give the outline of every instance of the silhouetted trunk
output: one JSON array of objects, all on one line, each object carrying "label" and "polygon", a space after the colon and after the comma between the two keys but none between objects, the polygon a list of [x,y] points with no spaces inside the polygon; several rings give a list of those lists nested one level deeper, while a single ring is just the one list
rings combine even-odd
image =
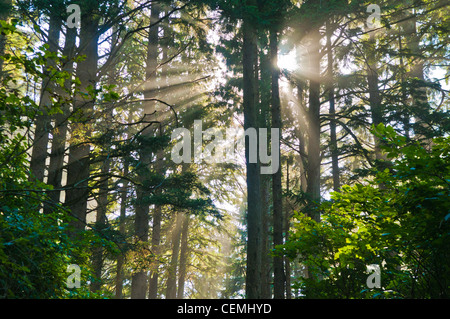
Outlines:
[{"label": "silhouetted trunk", "polygon": [[[308,115],[301,112],[298,119],[300,127],[296,127],[296,134],[298,138],[299,150],[299,161],[298,161],[300,177],[300,184],[302,192],[306,192],[307,184],[307,164],[306,147],[308,140],[308,130],[309,124]],[[305,91],[304,85],[298,83],[297,88],[297,95],[299,108],[305,110],[306,114],[306,105]]]},{"label": "silhouetted trunk", "polygon": [[[285,255],[284,258],[285,269],[286,287],[286,299],[291,299],[291,267],[289,257]],[[284,221],[285,225],[284,229],[285,233],[285,242],[288,242],[289,238],[290,222],[290,210],[288,204],[288,197],[286,197],[285,202],[285,217]],[[287,158],[286,163],[286,191],[289,195],[290,189],[290,173],[289,169],[290,162],[290,158]]]},{"label": "silhouetted trunk", "polygon": [[[272,128],[280,129],[280,138],[281,136],[281,108],[279,90],[279,71],[277,66],[278,44],[278,40],[277,31],[271,29],[270,35],[271,75],[271,93],[272,115]],[[273,241],[274,249],[279,245],[283,245],[283,222],[282,199],[282,186],[281,181],[282,175],[281,164],[280,167],[272,176],[273,215]],[[281,256],[276,256],[273,258],[274,280],[274,299],[284,299],[285,287],[285,279],[283,257]],[[278,147],[278,159],[281,155]],[[274,152],[274,147],[272,144],[272,152]],[[280,143],[279,139],[276,143]]]},{"label": "silhouetted trunk", "polygon": [[340,175],[338,161],[338,152],[336,132],[335,111],[334,81],[333,70],[333,56],[331,42],[332,31],[330,25],[330,21],[327,21],[326,31],[327,33],[327,54],[328,70],[327,87],[329,103],[329,108],[330,144],[329,148],[330,148],[332,167],[333,187],[333,191],[339,191],[340,187]]},{"label": "silhouetted trunk", "polygon": [[[271,175],[267,174],[260,174],[260,181],[261,225],[261,234],[268,234],[261,236],[261,262],[260,293],[260,298],[264,299],[268,299],[272,298],[273,278],[272,258],[269,252],[272,242],[272,204]],[[265,52],[261,51],[256,52],[258,61],[255,68],[255,79],[257,95],[255,98],[257,102],[257,127],[270,129],[271,125],[271,118],[270,114],[271,110],[270,100],[271,96],[271,62],[270,57]],[[270,145],[270,135],[268,134],[266,138],[266,145]]]},{"label": "silhouetted trunk", "polygon": [[[252,299],[261,297],[261,248],[262,225],[260,197],[260,170],[258,151],[256,155],[256,163],[250,163],[249,158],[249,140],[247,136],[245,142],[247,194],[247,232],[248,236],[247,247],[246,297]],[[243,21],[243,93],[244,123],[244,129],[253,128],[257,130],[257,111],[258,95],[256,79],[257,61],[257,36],[256,31],[247,15]],[[256,1],[247,1],[247,4],[256,7]]]},{"label": "silhouetted trunk", "polygon": [[315,26],[311,32],[311,44],[309,48],[310,77],[309,98],[309,104],[308,117],[309,121],[308,142],[308,148],[307,152],[308,156],[307,167],[307,192],[309,196],[310,202],[308,211],[308,215],[316,221],[320,221],[320,214],[317,207],[320,201],[320,164],[321,160],[320,153],[320,36],[319,27]]},{"label": "silhouetted trunk", "polygon": [[261,207],[261,211],[262,219],[261,223],[263,232],[269,234],[266,236],[262,236],[261,239],[261,297],[263,299],[270,299],[272,295],[271,289],[273,280],[272,275],[271,257],[269,253],[270,245],[269,229],[271,225],[272,220],[271,219],[271,182],[270,175],[260,175]]}]

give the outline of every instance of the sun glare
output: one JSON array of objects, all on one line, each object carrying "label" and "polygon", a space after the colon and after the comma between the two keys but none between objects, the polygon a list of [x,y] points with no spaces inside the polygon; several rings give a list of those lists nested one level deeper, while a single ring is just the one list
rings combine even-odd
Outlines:
[{"label": "sun glare", "polygon": [[278,67],[281,69],[285,69],[289,71],[294,71],[297,67],[296,54],[295,50],[290,50],[287,54],[283,54],[278,56]]}]

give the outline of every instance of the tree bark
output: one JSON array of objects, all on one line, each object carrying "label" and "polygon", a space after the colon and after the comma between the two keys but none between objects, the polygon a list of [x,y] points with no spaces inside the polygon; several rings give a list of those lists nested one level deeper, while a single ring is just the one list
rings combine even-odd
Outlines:
[{"label": "tree bark", "polygon": [[[367,71],[367,77],[369,92],[369,101],[371,112],[372,119],[372,123],[375,127],[381,123],[383,123],[383,114],[381,102],[381,98],[379,90],[378,69],[377,65],[375,33],[371,32],[369,36],[368,51],[367,62],[368,60]],[[380,146],[380,140],[374,135],[374,147],[375,157],[377,161],[383,161],[385,158],[382,153]],[[380,170],[382,167],[379,162],[378,163]]]},{"label": "tree bark", "polygon": [[[38,181],[43,182],[44,180],[46,164],[48,143],[49,141],[49,134],[51,130],[51,116],[47,113],[52,104],[50,97],[55,88],[54,82],[46,70],[46,75],[42,82],[42,86],[40,96],[39,109],[42,113],[37,116],[35,121],[36,125],[34,134],[34,138],[30,164],[30,169],[33,177]],[[61,18],[58,13],[54,13],[52,12],[50,16],[47,44],[50,52],[57,52],[59,48],[59,41],[62,22]],[[56,67],[54,59],[47,59],[47,67]]]},{"label": "tree bark", "polygon": [[425,84],[424,65],[424,61],[422,51],[420,47],[421,36],[417,31],[417,20],[415,17],[405,22],[405,33],[407,37],[407,48],[411,55],[411,69],[408,75],[412,86],[411,93],[412,105],[411,107],[414,112],[415,123],[414,125],[414,132],[418,140],[424,143],[426,148],[431,149],[432,142],[432,138],[429,138],[430,126],[427,122],[426,115],[429,114],[430,107],[428,100]]},{"label": "tree bark", "polygon": [[271,216],[272,218],[271,209],[271,180],[270,175],[260,175],[261,207],[261,211],[262,219],[261,223],[262,227],[262,231],[268,235],[266,236],[261,236],[261,293],[260,297],[263,299],[270,299],[272,295],[272,267],[271,258],[269,253],[270,245],[270,238],[269,229],[272,223]]},{"label": "tree bark", "polygon": [[[278,38],[277,31],[272,29],[270,32],[270,44],[271,66],[271,92],[272,114],[272,127],[281,130],[281,109],[279,87],[279,71],[277,66],[278,58]],[[273,215],[273,241],[274,249],[279,245],[283,245],[283,222],[282,199],[282,182],[281,184],[282,175],[281,164],[280,167],[272,176]],[[273,258],[274,280],[274,299],[284,299],[285,287],[285,278],[283,258],[282,256],[276,256]],[[278,147],[278,159],[281,155]],[[274,150],[273,145],[272,147],[272,153]],[[277,143],[281,143],[278,139]]]},{"label": "tree bark", "polygon": [[[123,299],[123,288],[124,272],[123,268],[125,259],[124,253],[122,251],[117,258],[116,270],[115,289],[115,299]],[[126,233],[125,223],[126,217],[126,210],[128,190],[128,186],[129,182],[123,179],[123,184],[120,190],[121,195],[120,196],[121,201],[120,206],[119,227],[119,231],[124,237]],[[128,175],[129,166],[127,161],[125,160],[123,172],[123,175],[126,176]]]},{"label": "tree bark", "polygon": [[338,192],[340,188],[340,178],[338,153],[337,138],[336,133],[335,110],[334,82],[333,69],[333,56],[331,42],[332,31],[330,25],[330,21],[327,20],[326,30],[327,34],[327,54],[328,72],[327,87],[329,103],[329,107],[330,144],[329,148],[330,148],[332,166],[333,188],[334,191]]},{"label": "tree bark", "polygon": [[81,83],[80,88],[80,94],[75,96],[74,105],[74,114],[75,119],[71,126],[71,144],[69,148],[69,158],[67,172],[66,199],[65,204],[69,209],[74,220],[69,223],[73,228],[73,233],[84,230],[86,222],[87,204],[90,192],[88,182],[90,174],[90,146],[86,142],[91,134],[90,124],[94,105],[94,99],[89,95],[88,90],[89,86],[95,88],[97,80],[98,44],[98,18],[95,14],[95,9],[92,5],[81,17],[80,42],[80,54],[86,56],[85,60],[78,63],[76,74]]},{"label": "tree bark", "polygon": [[[95,227],[96,232],[101,234],[107,224],[107,219],[108,189],[109,180],[108,176],[110,169],[110,159],[106,159],[102,167],[101,172],[103,177],[100,182],[100,186],[98,198],[97,203],[96,218]],[[92,257],[92,264],[94,276],[95,278],[92,283],[90,288],[91,292],[96,292],[100,290],[102,285],[101,275],[102,275],[103,262],[104,250],[101,244],[94,247]]]},{"label": "tree bark", "polygon": [[[44,213],[50,213],[53,209],[53,204],[59,204],[61,195],[63,170],[67,136],[68,126],[68,120],[70,113],[70,105],[71,97],[69,94],[71,84],[71,80],[66,80],[65,85],[65,91],[60,94],[61,98],[65,100],[61,107],[63,112],[55,115],[55,124],[52,133],[52,142],[48,175],[47,184],[53,186],[53,190],[49,194],[50,204],[46,202],[44,205]],[[66,36],[63,51],[63,55],[67,57],[66,62],[65,60],[63,70],[72,75],[74,71],[74,64],[73,59],[76,46],[76,42],[77,30],[74,28],[68,28],[66,31]]]},{"label": "tree bark", "polygon": [[316,206],[320,203],[320,164],[321,160],[320,153],[320,36],[319,27],[315,26],[311,31],[311,44],[309,50],[310,76],[309,99],[309,107],[308,111],[309,123],[308,142],[307,181],[307,192],[310,198],[311,203],[308,212],[309,216],[316,221],[320,221],[320,214]]},{"label": "tree bark", "polygon": [[[251,299],[260,298],[261,294],[261,245],[262,225],[260,197],[260,170],[259,160],[255,163],[250,163],[249,158],[249,140],[246,136],[245,147],[246,162],[247,202],[247,258],[246,281],[246,297]],[[255,28],[249,16],[247,14],[243,21],[243,97],[244,119],[244,129],[253,128],[257,130],[257,96],[258,96],[256,79],[257,59],[257,36]],[[256,7],[256,1],[247,1],[246,4]],[[255,156],[258,160],[259,156]]]},{"label": "tree bark", "polygon": [[177,279],[179,255],[180,250],[181,228],[183,223],[184,217],[184,212],[177,212],[175,219],[174,228],[172,232],[172,254],[171,259],[168,270],[168,275],[166,291],[166,299],[176,299],[177,289]]},{"label": "tree bark", "polygon": [[[292,298],[291,293],[291,267],[289,257],[285,255],[284,257],[286,282],[286,299],[290,299]],[[285,220],[284,218],[285,225],[284,229],[285,233],[285,240],[287,243],[289,239],[290,219],[290,215],[288,207],[288,197],[286,197],[285,202]],[[290,189],[290,173],[289,169],[290,163],[290,158],[287,158],[286,163],[286,190],[289,195]]]},{"label": "tree bark", "polygon": [[189,229],[190,219],[190,215],[186,214],[184,217],[181,236],[181,246],[179,266],[178,280],[177,295],[177,299],[184,299],[184,292],[186,276],[187,272],[188,254],[188,250],[189,248],[188,243]]},{"label": "tree bark", "polygon": [[[152,83],[156,83],[156,74],[158,51],[158,25],[154,25],[149,31],[147,53],[146,70],[144,90],[144,99],[147,100],[144,105],[144,113],[147,116],[152,116],[155,110],[155,103],[149,100],[154,96],[150,88]],[[138,186],[136,192],[137,199],[135,221],[135,233],[139,241],[147,242],[149,229],[149,204],[146,199],[148,192],[144,187]],[[132,277],[132,298],[145,299],[147,291],[147,273],[143,270],[135,273]],[[140,171],[139,178],[143,184],[144,183],[151,165],[151,160],[153,156],[152,152],[147,146],[143,146],[139,154],[143,169]],[[160,10],[157,4],[153,4],[151,9],[150,24],[159,19]],[[144,138],[150,138],[154,133],[153,127],[147,127],[142,133]]]}]

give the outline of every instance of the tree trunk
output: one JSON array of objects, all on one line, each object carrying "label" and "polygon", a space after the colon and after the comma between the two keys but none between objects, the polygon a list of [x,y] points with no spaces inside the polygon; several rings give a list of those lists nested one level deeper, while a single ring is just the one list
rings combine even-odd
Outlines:
[{"label": "tree trunk", "polygon": [[[151,239],[152,251],[155,257],[151,269],[149,281],[149,299],[156,299],[158,295],[159,261],[161,239],[162,205],[155,204],[153,212],[153,222]],[[149,37],[150,41],[157,42],[162,49],[162,61],[168,61],[168,51],[171,41],[169,40],[170,34],[169,25],[170,21],[169,20],[162,26],[165,40],[159,41],[157,30],[151,31],[153,32]],[[156,159],[154,164],[155,170],[158,174],[164,175],[163,159],[164,157],[163,150],[159,150],[156,155]],[[168,64],[164,64],[161,68],[160,87],[166,87],[168,84],[167,77],[168,79]],[[153,67],[156,68],[157,60],[157,51],[155,56],[150,55],[150,60],[153,60]],[[159,188],[154,191],[156,195],[160,194],[161,190]],[[159,16],[159,12],[156,8],[154,20],[157,14]],[[164,11],[164,15],[168,15],[168,10]],[[160,89],[157,94],[161,94]],[[149,47],[149,53],[151,51]]]},{"label": "tree trunk", "polygon": [[[65,85],[65,92],[61,92],[61,98],[65,99],[65,101],[62,105],[62,113],[55,114],[55,124],[52,133],[52,142],[48,175],[47,184],[53,186],[53,190],[49,194],[50,204],[46,202],[44,205],[44,213],[50,213],[53,209],[52,205],[60,203],[63,169],[66,145],[68,126],[68,118],[70,114],[70,105],[71,97],[68,92],[69,92],[71,84],[71,80],[66,80]],[[63,53],[68,58],[64,63],[63,69],[71,75],[74,73],[74,64],[73,59],[76,46],[76,40],[77,32],[75,28],[68,28],[66,31],[66,35]]]},{"label": "tree trunk", "polygon": [[[101,166],[101,179],[99,183],[99,191],[97,201],[96,217],[95,230],[100,234],[103,232],[107,225],[107,212],[109,188],[109,178],[111,163],[111,159],[108,155]],[[101,279],[103,264],[103,260],[104,250],[102,245],[98,245],[97,247],[94,247],[92,259],[93,269],[95,279],[91,286],[91,291],[96,292],[101,289],[102,284]],[[109,110],[105,120],[108,122],[112,121],[112,110]],[[111,74],[110,79],[114,78],[114,74]],[[107,145],[107,149],[109,149],[111,145]]]},{"label": "tree trunk", "polygon": [[90,174],[90,146],[86,142],[91,134],[90,124],[94,105],[94,100],[88,93],[88,87],[96,87],[97,77],[98,47],[98,17],[94,14],[96,8],[92,7],[81,16],[80,45],[80,55],[85,55],[86,57],[84,61],[78,63],[76,75],[79,79],[81,83],[80,88],[80,94],[75,96],[74,105],[74,115],[75,119],[71,126],[71,144],[69,148],[69,158],[67,172],[66,198],[65,205],[71,210],[71,215],[75,218],[70,224],[73,228],[73,232],[84,230],[86,222],[87,204],[90,192],[88,182]]},{"label": "tree trunk", "polygon": [[268,234],[266,236],[262,236],[261,239],[261,295],[260,297],[263,299],[270,299],[272,295],[271,289],[273,277],[272,276],[271,258],[269,252],[270,247],[269,229],[271,222],[271,189],[270,191],[271,182],[270,175],[261,175],[260,177],[261,205],[262,219],[261,223],[263,232]]},{"label": "tree trunk", "polygon": [[187,271],[188,255],[188,237],[189,233],[190,215],[186,214],[184,218],[181,236],[181,248],[179,266],[178,282],[177,293],[177,299],[184,299],[184,292],[186,276]]},{"label": "tree trunk", "polygon": [[408,75],[412,85],[411,92],[412,104],[411,108],[414,112],[415,121],[414,128],[415,134],[418,140],[424,143],[427,148],[430,149],[432,144],[432,139],[429,135],[430,130],[430,126],[427,122],[427,114],[429,114],[430,108],[425,85],[424,64],[424,60],[420,45],[421,37],[417,32],[417,19],[415,17],[405,22],[405,33],[407,37],[407,47],[412,57],[411,60],[411,69]]},{"label": "tree trunk", "polygon": [[[116,272],[115,289],[115,299],[123,299],[123,288],[124,272],[123,268],[125,259],[124,252],[121,252],[117,258]],[[128,181],[123,180],[123,185],[120,190],[121,194],[120,197],[121,201],[120,205],[119,228],[119,232],[125,237],[126,231],[125,224],[126,214],[126,210],[128,190]],[[123,175],[127,177],[129,168],[128,163],[125,159]]]},{"label": "tree trunk", "polygon": [[[381,98],[378,85],[379,85],[378,74],[377,60],[376,53],[376,46],[375,33],[371,31],[369,38],[369,43],[367,60],[368,60],[367,72],[367,76],[369,92],[369,102],[371,111],[372,119],[372,123],[375,127],[381,123],[383,123],[383,114],[381,102]],[[378,138],[374,135],[374,147],[375,157],[377,161],[380,161],[384,160],[385,158],[382,153],[380,146],[380,142]],[[381,163],[379,162],[378,163],[380,170],[382,167]]]},{"label": "tree trunk", "polygon": [[[30,164],[30,168],[33,178],[43,183],[45,173],[49,135],[51,128],[51,117],[48,113],[48,111],[51,106],[51,95],[55,88],[54,83],[47,71],[45,71],[46,75],[42,82],[42,86],[40,94],[39,110],[43,113],[37,116],[35,121],[36,125],[34,134],[34,138]],[[47,44],[50,52],[57,52],[59,48],[59,40],[62,22],[61,18],[58,13],[54,13],[52,12],[50,16]],[[55,61],[51,59],[47,59],[47,67],[56,67]]]},{"label": "tree trunk", "polygon": [[[271,29],[270,34],[270,48],[272,77],[271,84],[272,120],[272,128],[281,129],[281,109],[279,91],[279,71],[277,66],[278,44],[278,40],[277,31]],[[282,199],[282,185],[281,181],[282,175],[281,164],[280,167],[272,176],[273,216],[273,248],[275,249],[277,245],[283,245],[283,222]],[[285,279],[283,257],[281,256],[276,256],[273,258],[274,280],[274,299],[284,299],[285,287]],[[278,159],[281,155],[278,147]],[[274,150],[273,145],[272,147],[272,153]],[[279,139],[276,143],[280,143]]]},{"label": "tree trunk", "polygon": [[180,248],[181,230],[184,218],[184,212],[177,212],[175,219],[174,227],[172,233],[172,254],[171,259],[168,270],[168,275],[166,291],[166,299],[176,299],[177,289],[177,280],[178,264]]},{"label": "tree trunk", "polygon": [[[100,188],[97,203],[96,217],[95,228],[94,228],[96,232],[101,234],[105,227],[107,223],[107,219],[106,212],[107,214],[108,194],[108,183],[109,179],[106,174],[109,174],[110,166],[110,160],[106,160],[103,165],[101,170],[102,176],[102,180],[100,183]],[[103,261],[104,250],[101,244],[94,247],[92,257],[92,266],[95,279],[93,281],[90,288],[91,292],[96,292],[100,290],[102,285],[101,276],[102,275]]]},{"label": "tree trunk", "polygon": [[[271,176],[267,174],[260,174],[260,191],[261,213],[261,234],[268,234],[265,236],[261,236],[261,271],[260,288],[261,286],[260,298],[269,300],[272,296],[273,278],[272,259],[269,252],[271,244],[271,235],[269,231],[272,225],[271,196]],[[256,89],[258,93],[256,98],[258,102],[257,117],[258,128],[271,128],[271,122],[270,113],[271,107],[270,103],[271,93],[271,63],[270,56],[261,51],[256,53],[260,62],[255,71],[255,82],[257,85]],[[270,145],[270,136],[268,135],[266,139],[266,145]]]},{"label": "tree trunk", "polygon": [[327,21],[326,31],[327,33],[327,52],[328,72],[327,87],[329,103],[329,107],[330,145],[330,149],[332,166],[333,188],[334,191],[338,192],[340,188],[340,175],[338,161],[338,152],[336,132],[335,111],[334,81],[333,70],[333,55],[332,51],[331,42],[332,31],[330,25],[330,21]]},{"label": "tree trunk", "polygon": [[[284,256],[286,283],[286,299],[291,299],[291,272],[290,261],[287,255]],[[285,220],[284,218],[285,225],[284,229],[285,233],[285,240],[287,243],[289,239],[290,219],[290,215],[288,205],[288,197],[286,197],[285,202]],[[286,163],[286,190],[289,195],[290,189],[290,177],[289,172],[290,158],[287,158]]]},{"label": "tree trunk", "polygon": [[320,164],[321,160],[320,153],[320,35],[319,28],[317,25],[311,32],[311,44],[309,50],[310,73],[309,104],[308,115],[309,119],[308,145],[307,186],[307,192],[311,201],[308,213],[310,217],[317,221],[320,221],[320,214],[317,207],[320,201]]},{"label": "tree trunk", "polygon": [[[245,147],[247,179],[247,232],[248,236],[247,247],[246,295],[246,297],[251,299],[260,298],[261,294],[261,235],[262,225],[260,197],[260,173],[259,156],[256,156],[257,160],[256,163],[250,163],[249,158],[249,140],[246,136]],[[244,130],[251,128],[257,129],[257,99],[258,93],[255,73],[257,68],[257,36],[256,31],[249,17],[245,17],[243,23],[243,97],[244,119]],[[255,1],[248,1],[247,4],[257,7]]]},{"label": "tree trunk", "polygon": [[[307,184],[307,164],[306,147],[308,140],[308,130],[309,124],[308,115],[301,112],[298,119],[301,127],[296,127],[296,134],[298,139],[299,147],[299,161],[298,161],[300,177],[300,184],[302,192],[306,192]],[[305,90],[304,85],[298,84],[297,87],[297,94],[298,104],[300,109],[306,110],[305,103],[306,105]]]},{"label": "tree trunk", "polygon": [[[155,103],[147,100],[152,98],[153,94],[150,85],[156,83],[156,74],[158,51],[158,24],[149,29],[147,53],[146,72],[146,83],[144,86],[144,115],[151,116],[155,110]],[[149,229],[149,204],[146,199],[148,194],[145,188],[138,185],[136,195],[137,199],[136,204],[135,229],[135,233],[139,241],[147,242]],[[135,273],[132,277],[132,298],[145,299],[147,290],[147,273],[143,270]],[[151,151],[147,146],[143,146],[140,152],[140,159],[143,169],[140,170],[139,178],[142,184],[147,177],[150,167],[153,155]],[[150,23],[159,19],[160,10],[157,5],[152,5]],[[142,133],[144,138],[148,138],[154,135],[153,127],[148,127]]]}]

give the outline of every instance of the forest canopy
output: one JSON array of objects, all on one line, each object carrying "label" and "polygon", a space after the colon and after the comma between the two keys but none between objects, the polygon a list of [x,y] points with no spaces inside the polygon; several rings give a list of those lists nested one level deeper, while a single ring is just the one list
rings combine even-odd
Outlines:
[{"label": "forest canopy", "polygon": [[114,298],[119,299],[227,299],[232,298],[267,299],[324,298],[374,299],[449,298],[450,269],[450,133],[449,101],[450,3],[445,0],[370,1],[255,0],[0,0],[0,299]]}]

